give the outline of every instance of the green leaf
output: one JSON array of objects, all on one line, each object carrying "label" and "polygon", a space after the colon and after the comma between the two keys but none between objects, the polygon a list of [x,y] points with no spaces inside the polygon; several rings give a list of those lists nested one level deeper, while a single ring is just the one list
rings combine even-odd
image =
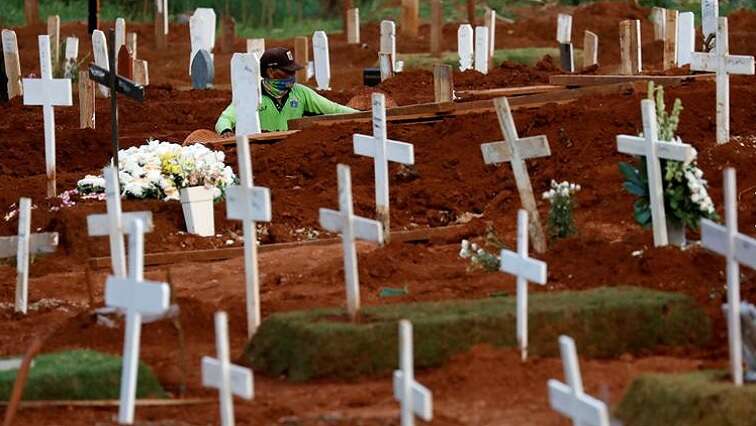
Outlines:
[{"label": "green leaf", "polygon": [[622,161],[619,165],[619,169],[621,173],[625,178],[626,180],[631,182],[640,183],[640,179],[639,170],[631,164]]},{"label": "green leaf", "polygon": [[[651,223],[651,211],[649,206],[647,202],[636,202],[634,205],[634,217],[637,223],[645,227]],[[644,200],[637,200],[640,201],[646,201]]]},{"label": "green leaf", "polygon": [[643,186],[636,182],[631,181],[627,181],[622,185],[628,193],[641,197],[645,197],[649,196],[647,187]]}]

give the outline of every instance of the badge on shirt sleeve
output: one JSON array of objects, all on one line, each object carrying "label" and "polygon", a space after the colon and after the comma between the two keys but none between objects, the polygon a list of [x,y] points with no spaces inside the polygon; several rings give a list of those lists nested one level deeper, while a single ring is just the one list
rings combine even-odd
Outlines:
[{"label": "badge on shirt sleeve", "polygon": [[290,106],[295,109],[298,108],[299,104],[299,101],[296,99],[292,99],[290,102]]}]

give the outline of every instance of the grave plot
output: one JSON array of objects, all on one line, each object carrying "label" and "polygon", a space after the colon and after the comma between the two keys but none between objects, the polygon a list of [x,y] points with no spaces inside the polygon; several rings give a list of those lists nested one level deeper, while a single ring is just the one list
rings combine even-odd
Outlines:
[{"label": "grave plot", "polygon": [[[712,251],[696,244],[701,233],[689,230],[687,248],[654,246],[654,231],[635,224],[633,210],[637,197],[624,191],[619,162],[641,164],[617,148],[617,135],[637,136],[645,129],[641,106],[647,82],[615,81],[610,91],[590,86],[619,66],[619,21],[640,20],[644,68],[662,76],[668,106],[679,97],[684,105],[676,135],[695,150],[717,212],[725,223],[721,169],[734,166],[738,173],[738,231],[751,239],[756,222],[753,165],[756,155],[753,76],[730,76],[730,143],[717,145],[716,87],[713,80],[682,81],[680,68],[662,73],[662,41],[653,41],[650,10],[619,4],[600,3],[576,8],[524,9],[514,24],[499,21],[495,30],[495,48],[554,48],[557,13],[571,14],[575,68],[580,69],[580,38],[587,29],[599,37],[598,68],[564,78],[557,56],[540,58],[533,65],[493,64],[485,77],[473,71],[451,73],[459,99],[454,105],[416,106],[434,101],[433,73],[408,67],[379,85],[388,109],[377,130],[370,109],[374,89],[362,87],[362,69],[378,64],[379,23],[362,23],[359,45],[339,33],[327,32],[329,52],[330,80],[319,73],[326,97],[365,109],[361,120],[302,125],[283,140],[252,139],[247,154],[235,142],[209,146],[241,181],[213,206],[214,236],[187,235],[180,201],[122,199],[119,207],[105,194],[86,198],[71,191],[85,175],[99,175],[112,154],[110,99],[96,99],[97,127],[81,130],[79,108],[55,108],[57,197],[48,200],[43,121],[38,107],[23,106],[21,96],[0,107],[0,235],[20,234],[15,204],[23,196],[34,200],[28,235],[58,233],[56,252],[29,254],[27,315],[13,312],[18,272],[14,262],[0,265],[0,355],[18,360],[40,335],[43,357],[81,348],[112,356],[109,384],[92,385],[104,392],[73,404],[74,390],[42,396],[37,405],[25,396],[15,419],[20,424],[49,424],[64,416],[77,426],[112,421],[120,405],[122,419],[210,424],[231,419],[257,424],[398,424],[400,410],[406,422],[432,417],[432,424],[557,424],[563,416],[580,416],[580,410],[549,404],[549,379],[563,382],[561,396],[606,403],[610,415],[642,422],[646,388],[663,396],[669,381],[681,380],[729,393],[730,346],[722,303],[727,301],[725,260],[739,257],[714,243]],[[120,148],[140,148],[148,137],[179,144],[194,130],[210,127],[230,101],[231,52],[214,49],[214,89],[189,91],[188,60],[191,50],[188,25],[170,24],[167,50],[156,49],[153,24],[126,23],[126,28],[139,34],[139,57],[150,62],[150,82],[141,105],[125,97],[118,99]],[[551,180],[580,183],[582,189],[573,195],[574,235],[555,240],[549,203],[541,194],[555,188]],[[517,220],[522,194],[512,169],[516,153],[526,163],[534,207],[548,237],[542,254]],[[752,12],[729,15],[730,54],[753,55]],[[37,30],[17,27],[22,77],[38,71]],[[428,53],[430,26],[421,23],[417,36],[406,34],[397,16],[396,41],[400,54]],[[583,381],[580,387],[559,358],[558,335],[574,337]],[[486,162],[480,146],[502,141],[514,127],[521,151]],[[128,272],[128,244],[139,247],[135,218],[144,219],[144,274]],[[85,25],[62,22],[60,37],[78,37],[80,59],[92,50]],[[132,384],[138,361],[150,366],[156,380],[141,380],[120,392],[121,354],[126,354],[123,384]],[[503,132],[491,98],[508,95],[512,124]],[[161,293],[147,302],[118,296],[115,284]],[[753,271],[741,262],[741,300],[754,301]],[[445,50],[455,53],[459,22],[447,22],[441,33]],[[351,170],[350,198],[339,188],[341,164]],[[389,242],[382,244],[377,220],[390,225]],[[128,310],[127,318],[101,309],[105,303]],[[267,39],[264,45],[294,47],[294,40]],[[421,118],[397,119],[394,104]],[[398,331],[400,319],[410,319],[413,331]],[[641,373],[681,373],[645,380]],[[26,387],[37,390],[33,367]],[[159,385],[146,394],[139,390],[143,383]],[[234,53],[243,53],[244,40],[236,39]],[[95,176],[82,185],[107,185]],[[540,136],[548,140],[549,156],[544,156]],[[690,394],[691,401],[706,401],[707,395]],[[563,362],[573,370],[576,363],[570,354]],[[690,371],[718,371],[699,378]],[[544,280],[539,266],[549,265]]]}]

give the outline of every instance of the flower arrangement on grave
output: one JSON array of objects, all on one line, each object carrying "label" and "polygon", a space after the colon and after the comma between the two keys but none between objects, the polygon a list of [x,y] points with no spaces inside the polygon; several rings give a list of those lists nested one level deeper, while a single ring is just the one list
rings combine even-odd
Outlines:
[{"label": "flower arrangement on grave", "polygon": [[565,181],[558,183],[552,179],[550,190],[543,193],[542,197],[550,203],[547,226],[550,238],[561,239],[574,235],[577,231],[574,220],[573,211],[574,206],[573,195],[581,189],[580,185]]},{"label": "flower arrangement on grave", "polygon": [[[183,188],[203,186],[211,190],[216,200],[223,197],[227,186],[235,184],[238,180],[231,168],[224,163],[225,155],[220,151],[213,151],[200,144],[185,146],[151,139],[147,144],[119,151],[119,178],[122,194],[125,198],[141,199],[154,198],[164,200],[179,200],[179,191]],[[100,176],[87,176],[77,183],[77,190],[82,194],[105,192],[104,179]]]},{"label": "flower arrangement on grave", "polygon": [[[461,241],[461,246],[459,256],[470,261],[469,270],[482,269],[489,272],[495,272],[499,270],[500,266],[500,257],[479,246],[475,243],[472,243],[467,239]],[[506,246],[496,235],[492,228],[489,227],[486,232],[485,241],[486,245],[493,247],[494,253],[499,252]]]},{"label": "flower arrangement on grave", "polygon": [[[707,190],[708,184],[695,159],[689,162],[661,160],[661,167],[663,175],[664,202],[668,221],[679,227],[687,227],[694,230],[699,228],[700,218],[719,219]],[[638,197],[634,204],[634,218],[637,223],[647,228],[651,226],[652,221],[648,185],[648,178],[645,160],[641,159],[636,164],[620,163],[619,168],[624,178],[623,186],[630,193]],[[669,113],[666,109],[663,86],[655,87],[653,82],[649,82],[648,99],[655,100],[659,140],[671,143],[681,143],[680,137],[675,135],[679,124],[679,117],[683,108],[680,99],[676,99]]]}]

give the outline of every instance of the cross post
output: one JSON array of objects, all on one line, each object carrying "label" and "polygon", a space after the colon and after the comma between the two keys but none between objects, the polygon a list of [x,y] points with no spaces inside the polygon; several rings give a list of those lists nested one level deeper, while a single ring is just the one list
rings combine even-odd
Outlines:
[{"label": "cross post", "polygon": [[249,400],[254,397],[253,374],[250,369],[231,364],[227,320],[227,313],[222,311],[214,313],[217,359],[206,356],[202,358],[202,386],[215,388],[219,390],[221,425],[226,426],[235,425],[233,401],[233,394]]},{"label": "cross post", "polygon": [[395,370],[393,378],[394,398],[401,403],[401,426],[413,426],[416,415],[426,421],[431,421],[433,417],[433,397],[431,391],[416,381],[414,377],[413,327],[411,322],[407,320],[399,320],[399,358],[400,370]]},{"label": "cross post", "polygon": [[548,382],[549,401],[552,409],[571,419],[575,426],[610,426],[608,408],[604,402],[584,393],[582,379],[574,341],[571,337],[562,335],[559,339],[560,349],[567,385],[551,378]]},{"label": "cross post", "polygon": [[327,34],[323,31],[316,31],[313,35],[312,40],[315,75],[318,90],[330,90],[331,71],[330,64],[329,43]]},{"label": "cross post", "polygon": [[257,134],[262,133],[258,109],[260,103],[261,95],[260,70],[259,59],[255,53],[248,54],[234,53],[231,60],[232,102],[235,108],[237,119],[235,134],[238,136],[247,136],[253,134]]},{"label": "cross post", "polygon": [[56,151],[54,106],[72,106],[72,98],[71,79],[53,79],[50,49],[50,37],[46,35],[38,35],[40,67],[40,79],[23,79],[24,105],[35,105],[42,106],[44,121],[45,155],[47,182],[47,194],[48,198],[56,196]]},{"label": "cross post", "polygon": [[352,198],[350,170],[348,166],[340,164],[337,166],[339,195],[339,211],[321,208],[319,214],[320,226],[330,232],[341,233],[342,237],[347,303],[347,310],[351,318],[355,318],[360,307],[359,277],[358,272],[355,239],[371,241],[381,244],[384,240],[380,222],[354,215]]},{"label": "cross post", "polygon": [[737,203],[736,174],[734,168],[727,168],[724,172],[725,226],[719,225],[708,219],[702,219],[701,226],[702,243],[704,247],[726,257],[727,295],[727,316],[730,363],[732,378],[736,386],[741,386],[743,382],[742,349],[742,339],[740,313],[740,263],[756,270],[756,239],[738,232]]},{"label": "cross post", "polygon": [[658,136],[658,129],[655,102],[649,99],[643,99],[641,103],[643,126],[643,136],[617,135],[617,141],[618,151],[622,153],[639,156],[645,156],[646,165],[648,177],[650,205],[652,217],[654,241],[655,246],[659,247],[668,245],[668,237],[664,201],[663,176],[660,161],[662,159],[686,162],[692,161],[696,155],[696,151],[691,145],[669,141],[659,141]]},{"label": "cross post", "polygon": [[754,56],[729,55],[728,22],[726,17],[720,17],[718,22],[715,51],[709,53],[693,52],[691,57],[690,68],[695,71],[716,72],[716,111],[717,133],[716,137],[717,143],[722,144],[729,142],[730,136],[730,103],[729,74],[754,75]]},{"label": "cross post", "polygon": [[355,154],[374,158],[375,180],[376,212],[377,220],[383,225],[384,239],[387,243],[390,238],[389,178],[389,162],[397,162],[401,164],[410,165],[414,164],[414,152],[413,145],[388,139],[387,134],[387,126],[385,106],[385,96],[381,93],[372,93],[372,114],[373,136],[358,134],[353,135],[353,144]]},{"label": "cross post", "polygon": [[497,164],[510,161],[512,168],[522,205],[528,213],[530,218],[530,225],[529,230],[534,249],[538,253],[544,253],[546,249],[546,238],[540,220],[534,195],[525,160],[550,156],[551,154],[548,139],[543,135],[523,138],[519,138],[507,97],[502,97],[494,100],[501,131],[506,141],[489,143],[481,145],[481,149],[485,164]]},{"label": "cross post", "polygon": [[247,136],[236,136],[240,184],[228,187],[226,194],[227,215],[229,219],[242,221],[244,238],[245,275],[247,307],[247,323],[248,337],[252,337],[261,323],[259,287],[259,277],[257,255],[257,244],[256,221],[271,222],[272,214],[269,188],[257,187],[253,186],[253,175],[249,144]]},{"label": "cross post", "polygon": [[458,44],[459,66],[459,70],[463,72],[469,69],[473,69],[474,59],[475,54],[474,51],[474,30],[470,24],[461,24],[458,29]]}]

